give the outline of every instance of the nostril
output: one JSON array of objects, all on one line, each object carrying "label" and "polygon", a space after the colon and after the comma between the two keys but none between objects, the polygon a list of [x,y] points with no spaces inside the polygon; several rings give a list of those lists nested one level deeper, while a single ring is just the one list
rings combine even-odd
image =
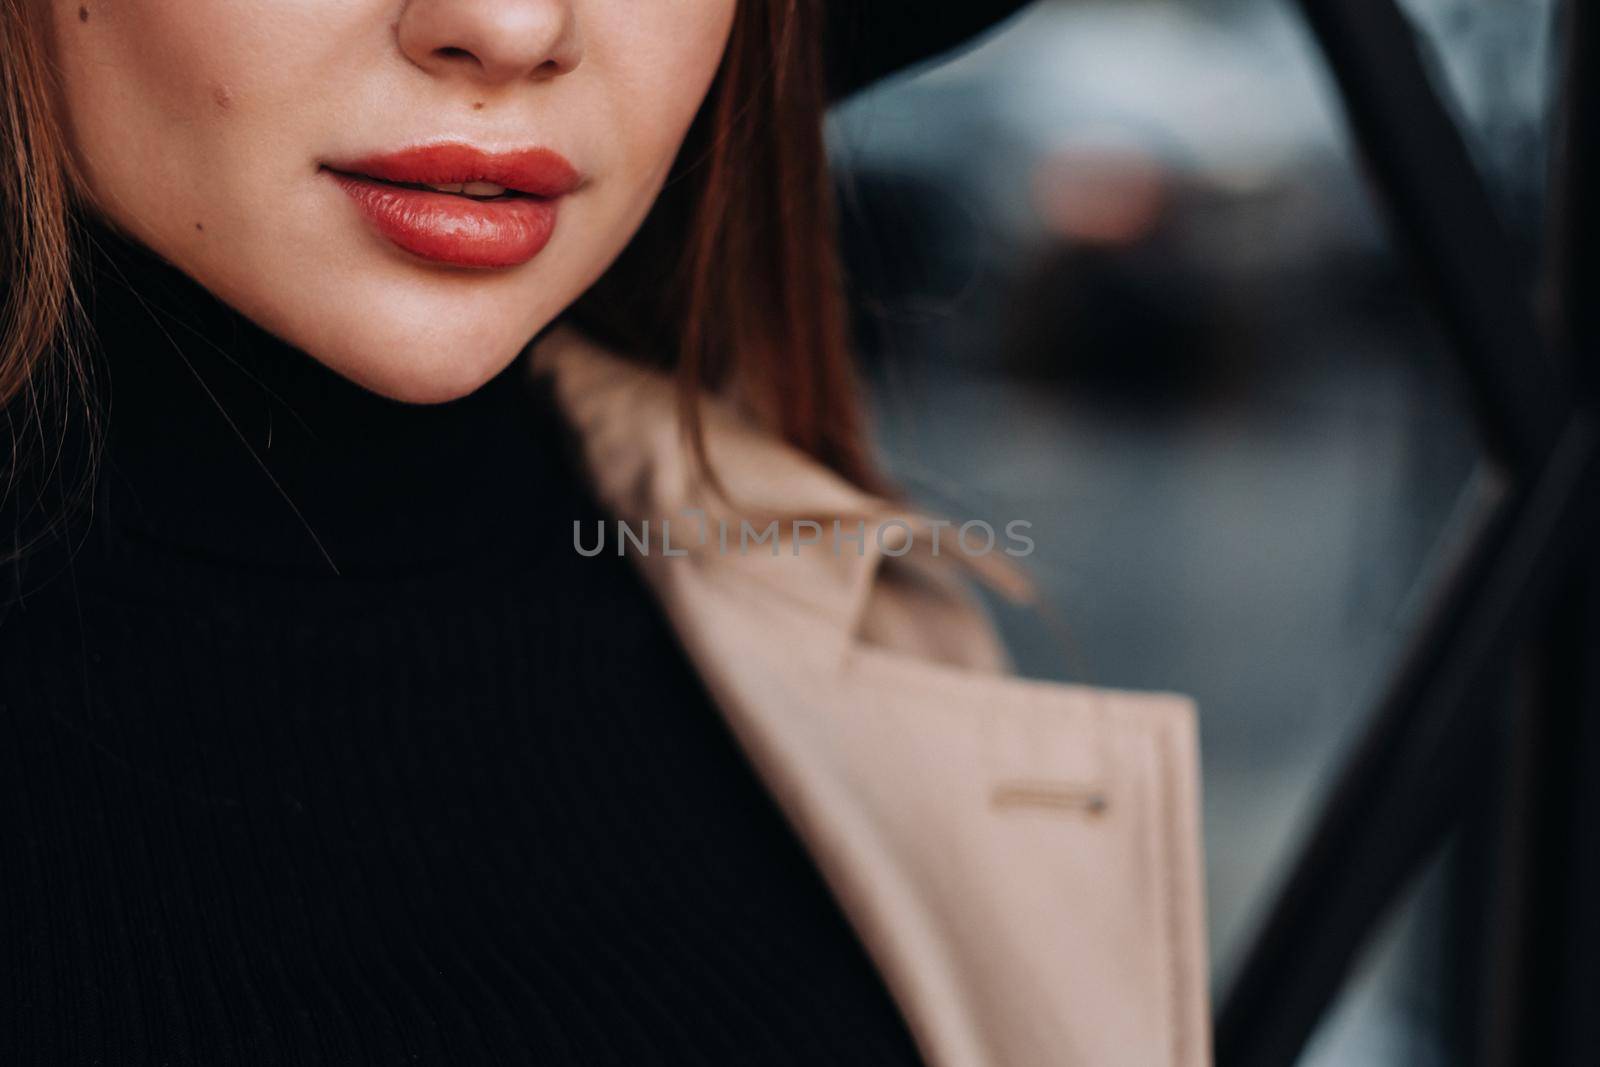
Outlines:
[{"label": "nostril", "polygon": [[582,54],[577,29],[570,16],[570,4],[488,2],[422,3],[407,3],[393,27],[399,51],[416,67],[433,75],[471,80],[480,84],[504,84],[527,79],[545,80],[574,68]]}]

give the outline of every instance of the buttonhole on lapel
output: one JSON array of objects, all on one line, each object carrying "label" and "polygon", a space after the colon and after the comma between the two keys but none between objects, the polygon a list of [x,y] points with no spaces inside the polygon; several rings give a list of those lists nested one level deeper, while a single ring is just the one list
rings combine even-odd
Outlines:
[{"label": "buttonhole on lapel", "polygon": [[1075,811],[1092,816],[1104,815],[1109,806],[1109,799],[1103,789],[1052,782],[1024,781],[1013,781],[996,784],[991,794],[991,805],[998,809],[1025,808],[1042,808],[1067,811]]}]

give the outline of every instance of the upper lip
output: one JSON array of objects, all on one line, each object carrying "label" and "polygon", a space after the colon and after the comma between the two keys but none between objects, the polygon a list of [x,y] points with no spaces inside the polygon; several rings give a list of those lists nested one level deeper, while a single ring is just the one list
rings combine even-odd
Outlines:
[{"label": "upper lip", "polygon": [[329,169],[391,182],[437,185],[471,182],[487,182],[533,196],[552,198],[570,193],[583,182],[574,165],[556,151],[539,146],[492,151],[461,142],[441,142],[410,147],[391,152],[364,156],[353,160],[325,163]]}]

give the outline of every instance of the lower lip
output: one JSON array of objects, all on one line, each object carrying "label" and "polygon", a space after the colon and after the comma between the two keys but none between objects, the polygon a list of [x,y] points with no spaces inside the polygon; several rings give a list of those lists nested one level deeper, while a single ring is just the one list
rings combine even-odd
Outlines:
[{"label": "lower lip", "polygon": [[454,194],[407,188],[344,173],[328,171],[382,236],[403,250],[428,261],[460,267],[485,268],[509,268],[531,261],[548,244],[556,226],[558,199],[523,197],[492,201],[477,201]]}]

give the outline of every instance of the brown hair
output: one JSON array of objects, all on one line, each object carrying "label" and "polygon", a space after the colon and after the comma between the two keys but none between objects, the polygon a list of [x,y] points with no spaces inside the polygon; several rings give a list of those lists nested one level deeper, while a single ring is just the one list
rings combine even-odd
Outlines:
[{"label": "brown hair", "polygon": [[[633,242],[603,279],[572,308],[573,318],[602,338],[676,368],[684,419],[699,459],[705,460],[697,400],[699,389],[733,389],[774,432],[859,485],[877,489],[848,341],[822,121],[827,104],[823,57],[824,0],[740,0],[722,65],[686,141],[665,191]],[[43,382],[59,370],[75,377],[72,213],[88,203],[57,119],[42,27],[32,13],[45,9],[26,0],[0,0],[0,168],[0,225],[3,340],[0,344],[0,410],[22,398],[37,408]]]},{"label": "brown hair", "polygon": [[704,462],[695,397],[697,387],[732,388],[777,434],[861,486],[882,491],[865,439],[838,260],[832,188],[821,124],[828,100],[823,57],[824,0],[741,0],[723,64],[658,204],[618,263],[574,308],[575,319],[629,351],[670,353],[680,376],[684,421]]}]

